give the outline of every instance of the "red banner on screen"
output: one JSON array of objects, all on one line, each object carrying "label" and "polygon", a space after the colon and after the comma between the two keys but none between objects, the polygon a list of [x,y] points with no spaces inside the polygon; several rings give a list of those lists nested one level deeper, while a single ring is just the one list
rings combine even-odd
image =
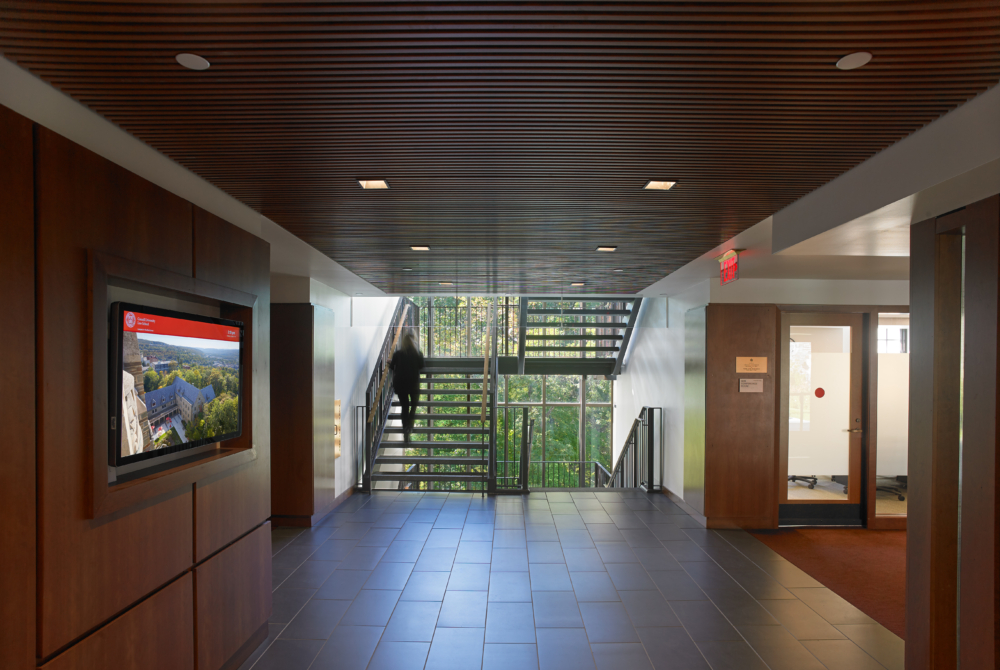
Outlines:
[{"label": "red banner on screen", "polygon": [[138,312],[126,311],[123,318],[124,330],[128,332],[148,333],[205,339],[231,341],[239,342],[239,327],[221,325],[162,316],[151,315]]}]

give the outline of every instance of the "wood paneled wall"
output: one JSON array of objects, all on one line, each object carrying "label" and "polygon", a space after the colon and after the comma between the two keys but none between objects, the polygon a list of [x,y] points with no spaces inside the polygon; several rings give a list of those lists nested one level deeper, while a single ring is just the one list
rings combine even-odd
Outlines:
[{"label": "wood paneled wall", "polygon": [[243,373],[252,375],[252,383],[242,397],[244,422],[241,440],[254,446],[257,452],[257,459],[241,468],[198,483],[195,487],[195,561],[201,561],[270,517],[270,362],[270,252],[268,243],[199,208],[194,208],[194,276],[201,280],[234,288],[257,296],[257,303],[251,310],[236,307],[222,316],[253,323],[253,333],[248,353],[251,366],[244,360]]},{"label": "wood paneled wall", "polygon": [[906,668],[916,670],[959,667],[966,668],[996,668],[1000,659],[1000,503],[998,492],[1000,437],[1000,355],[998,337],[1000,318],[1000,197],[996,195],[941,217],[911,226],[911,357],[909,433],[909,490],[907,560],[907,629]]},{"label": "wood paneled wall", "polygon": [[3,191],[3,203],[0,207],[0,303],[4,317],[3,335],[0,339],[0,405],[3,409],[0,433],[0,509],[4,510],[5,531],[0,556],[0,667],[9,670],[33,666],[35,655],[35,329],[33,172],[33,129],[30,121],[0,106],[0,181]]},{"label": "wood paneled wall", "polygon": [[1000,661],[1000,507],[998,491],[1000,460],[1000,338],[1000,194],[966,208],[965,303],[965,392],[962,464],[962,498],[960,656],[962,668],[996,667]]},{"label": "wood paneled wall", "polygon": [[[0,668],[37,667],[193,668],[217,670],[261,630],[270,614],[270,552],[260,550],[269,537],[265,523],[269,515],[269,245],[56,134],[0,107],[0,176],[6,188],[1,212],[0,279],[6,317],[0,351],[0,399],[5,409],[0,435],[5,467],[0,472],[0,501],[9,513],[0,569]],[[93,365],[88,254],[94,252],[257,295],[255,307],[223,306],[224,315],[246,321],[252,333],[244,363],[243,444],[253,445],[256,457],[245,464],[96,519],[88,518],[95,448],[92,429],[93,377],[108,372]],[[195,573],[198,602],[241,613],[217,618],[210,633],[196,638]]]},{"label": "wood paneled wall", "polygon": [[962,237],[958,234],[937,235],[935,219],[911,225],[910,327],[911,331],[908,445],[908,470],[906,670],[956,667],[957,557],[958,492],[961,367]]},{"label": "wood paneled wall", "polygon": [[[705,515],[709,527],[767,528],[775,524],[777,486],[774,480],[777,449],[777,398],[779,313],[776,305],[734,304],[710,304],[706,311],[705,491]],[[736,357],[767,358],[767,374],[737,373]],[[763,378],[763,393],[739,393],[739,378]]]},{"label": "wood paneled wall", "polygon": [[272,421],[276,427],[272,440],[273,455],[272,474],[272,520],[279,525],[309,526],[331,510],[336,502],[335,481],[334,409],[335,391],[334,340],[334,313],[329,309],[306,303],[273,305],[274,327],[272,333]]},{"label": "wood paneled wall", "polygon": [[89,351],[87,250],[98,251],[190,276],[192,268],[192,205],[50,131],[37,125],[37,201],[38,382],[41,388],[38,407],[39,599],[38,657],[47,658],[190,568],[192,562],[193,498],[190,490],[175,491],[167,500],[96,521],[87,519],[81,506],[88,500],[87,464],[92,461],[92,449],[105,447],[92,444],[90,427],[91,375],[107,373],[92,369]]},{"label": "wood paneled wall", "polygon": [[187,573],[139,604],[124,616],[119,617],[54,658],[43,666],[44,670],[70,670],[124,668],[142,668],[146,670],[172,670],[189,667],[194,653],[194,606],[191,574]]}]

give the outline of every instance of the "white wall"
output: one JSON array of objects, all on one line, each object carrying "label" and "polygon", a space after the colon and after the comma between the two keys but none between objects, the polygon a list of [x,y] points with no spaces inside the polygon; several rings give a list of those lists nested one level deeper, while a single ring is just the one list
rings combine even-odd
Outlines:
[{"label": "white wall", "polygon": [[815,304],[872,305],[909,305],[909,280],[830,280],[808,279],[741,279],[721,287],[716,279],[710,282],[710,302],[717,303]]},{"label": "white wall", "polygon": [[683,493],[684,353],[684,318],[687,310],[707,304],[710,296],[709,282],[705,281],[678,295],[670,297],[645,298],[622,373],[615,383],[614,434],[614,453],[615,459],[626,439],[632,423],[644,406],[659,407],[663,409],[663,424],[655,428],[662,438],[661,473],[662,486],[679,495]]},{"label": "white wall", "polygon": [[341,456],[336,463],[336,496],[353,487],[357,477],[356,464],[355,407],[365,404],[365,392],[399,297],[352,297],[310,278],[274,274],[272,278],[272,302],[310,303],[331,309],[335,314],[335,397],[341,400],[342,426]]}]

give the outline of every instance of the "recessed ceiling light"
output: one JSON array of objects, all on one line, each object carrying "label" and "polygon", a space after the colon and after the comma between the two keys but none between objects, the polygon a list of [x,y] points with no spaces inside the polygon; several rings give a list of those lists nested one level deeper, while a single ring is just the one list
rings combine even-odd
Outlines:
[{"label": "recessed ceiling light", "polygon": [[412,271],[412,268],[402,268],[403,271]]},{"label": "recessed ceiling light", "polygon": [[577,287],[583,286],[586,284],[583,282],[575,282],[570,284],[572,285],[570,286]]},{"label": "recessed ceiling light", "polygon": [[843,70],[851,70],[859,68],[871,61],[873,55],[869,52],[861,51],[846,55],[837,61],[836,68]]},{"label": "recessed ceiling light", "polygon": [[209,69],[210,63],[204,58],[195,54],[187,53],[182,53],[175,56],[176,61],[182,66],[189,69],[197,71],[201,71]]},{"label": "recessed ceiling light", "polygon": [[617,247],[618,246],[598,246],[596,250],[596,251],[601,252],[612,252],[616,251]]},{"label": "recessed ceiling light", "polygon": [[670,190],[678,182],[670,181],[649,181],[642,187],[646,190]]},{"label": "recessed ceiling light", "polygon": [[415,251],[429,251],[431,247],[424,245],[413,245],[415,246],[411,246],[411,249]]},{"label": "recessed ceiling light", "polygon": [[390,188],[386,180],[382,179],[383,180],[358,180],[358,182],[362,188],[367,190],[374,189],[388,189]]},{"label": "recessed ceiling light", "polygon": [[454,284],[451,282],[439,282],[439,285],[444,286],[451,286]]},{"label": "recessed ceiling light", "polygon": [[620,273],[624,272],[624,270],[622,269],[614,269],[613,272]]}]

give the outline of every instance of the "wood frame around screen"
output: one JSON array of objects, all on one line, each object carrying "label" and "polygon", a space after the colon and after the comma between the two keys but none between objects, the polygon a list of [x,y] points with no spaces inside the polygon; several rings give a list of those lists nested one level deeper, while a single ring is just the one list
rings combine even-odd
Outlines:
[{"label": "wood frame around screen", "polygon": [[[88,518],[96,519],[155,498],[169,494],[202,480],[253,461],[258,458],[252,437],[252,403],[244,399],[243,429],[241,437],[221,443],[218,449],[198,460],[117,484],[108,484],[108,454],[109,350],[108,287],[116,280],[129,287],[171,297],[221,306],[225,318],[244,321],[244,340],[253,341],[253,309],[258,297],[246,293],[161,269],[93,251],[88,251],[88,348],[93,356],[89,371],[92,381],[92,467],[89,472],[91,497]],[[247,375],[253,370],[252,348],[246,347],[241,364]],[[248,399],[252,393],[252,382],[248,376],[242,395]]]}]

